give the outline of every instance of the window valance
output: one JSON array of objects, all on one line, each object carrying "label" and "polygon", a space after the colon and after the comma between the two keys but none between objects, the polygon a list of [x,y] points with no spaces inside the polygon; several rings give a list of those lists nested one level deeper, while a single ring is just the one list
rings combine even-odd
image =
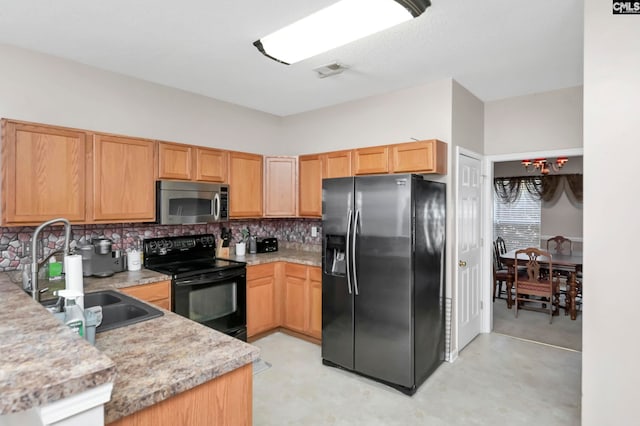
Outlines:
[{"label": "window valance", "polygon": [[568,198],[573,205],[580,208],[583,201],[583,174],[566,174],[562,175],[528,176],[505,177],[494,178],[494,187],[497,197],[502,201],[508,203],[512,203],[518,199],[520,188],[523,187],[534,197],[546,203],[555,203],[562,193],[565,192]]}]

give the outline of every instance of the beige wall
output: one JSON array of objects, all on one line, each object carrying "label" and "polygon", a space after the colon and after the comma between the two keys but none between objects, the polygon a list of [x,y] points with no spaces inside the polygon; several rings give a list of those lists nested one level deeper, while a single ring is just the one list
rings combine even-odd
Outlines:
[{"label": "beige wall", "polygon": [[237,106],[224,102],[86,66],[78,63],[0,44],[0,117],[10,118],[128,135],[261,153],[278,154],[282,152],[279,142],[281,119],[275,116]]},{"label": "beige wall", "polygon": [[451,79],[446,79],[434,83],[345,103],[335,106],[290,116],[283,118],[283,142],[286,152],[292,155],[303,154],[411,141],[413,137],[418,140],[436,138],[447,142],[451,141]]},{"label": "beige wall", "polygon": [[582,87],[576,87],[494,101],[485,103],[485,154],[490,155],[563,149],[570,148],[581,148],[583,144],[582,123]]},{"label": "beige wall", "polygon": [[484,103],[469,91],[454,80],[453,82],[452,103],[452,139],[453,145],[465,148],[479,154],[483,154],[485,149],[484,144]]},{"label": "beige wall", "polygon": [[612,15],[612,2],[603,0],[585,0],[584,87],[584,133],[585,205],[584,228],[585,244],[584,257],[585,289],[583,331],[582,424],[588,426],[638,424],[638,385],[640,381],[640,342],[637,326],[640,289],[637,267],[638,261],[637,237],[640,233],[637,196],[633,194],[637,185],[637,159],[640,155],[638,112],[640,107],[640,15]]},{"label": "beige wall", "polygon": [[[577,251],[582,251],[583,225],[583,207],[577,207],[570,202],[564,192],[555,202],[543,203],[541,209],[541,236],[549,236],[562,235],[575,241],[575,246]],[[500,162],[494,164],[494,177],[504,177],[519,176],[526,172],[518,160],[510,162]],[[571,157],[562,170],[562,174],[583,174],[583,161],[582,157]],[[541,247],[545,247],[544,243]]]}]

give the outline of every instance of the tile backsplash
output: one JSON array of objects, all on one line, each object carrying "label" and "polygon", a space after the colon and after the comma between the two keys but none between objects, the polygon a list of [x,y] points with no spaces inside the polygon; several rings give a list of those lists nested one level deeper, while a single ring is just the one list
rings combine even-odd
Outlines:
[{"label": "tile backsplash", "polygon": [[[194,225],[161,225],[132,223],[95,225],[72,225],[72,246],[89,243],[92,238],[105,237],[113,241],[113,249],[126,250],[136,246],[141,239],[159,237],[212,233],[219,239],[222,227],[230,228],[233,236],[231,247],[242,238],[242,229],[248,229],[251,235],[262,237],[276,237],[280,247],[314,251],[321,251],[321,219],[253,219],[249,220],[235,220],[223,223]],[[31,240],[35,227],[0,227],[0,271],[8,271],[20,269],[21,265],[30,263],[30,256],[23,253],[23,248],[31,245]],[[38,253],[38,258],[48,255],[52,251],[62,248],[64,240],[64,228],[60,226],[51,226],[41,231]],[[311,236],[312,227],[318,227],[318,233],[316,237]]]}]

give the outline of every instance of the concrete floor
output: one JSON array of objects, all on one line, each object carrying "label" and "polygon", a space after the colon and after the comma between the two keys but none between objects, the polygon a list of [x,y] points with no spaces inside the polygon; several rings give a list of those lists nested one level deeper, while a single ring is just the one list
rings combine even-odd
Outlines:
[{"label": "concrete floor", "polygon": [[253,343],[262,349],[261,357],[273,367],[254,375],[254,425],[511,425],[580,425],[581,353],[575,352],[524,341],[497,334],[481,334],[463,350],[455,363],[443,363],[411,398],[386,386],[347,372],[321,365],[321,347],[281,333],[274,333]]}]

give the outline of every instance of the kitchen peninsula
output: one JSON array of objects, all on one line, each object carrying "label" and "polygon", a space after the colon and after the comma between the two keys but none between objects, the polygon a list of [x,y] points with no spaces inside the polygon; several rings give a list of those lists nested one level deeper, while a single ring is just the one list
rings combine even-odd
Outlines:
[{"label": "kitchen peninsula", "polygon": [[[153,424],[187,424],[195,422],[203,415],[222,424],[251,424],[252,384],[252,362],[260,355],[257,348],[167,311],[162,317],[97,334],[95,347],[75,336],[10,280],[8,274],[0,274],[0,351],[3,355],[0,364],[0,414],[18,413],[52,403],[104,384],[114,383],[111,398],[104,406],[104,422],[119,425],[133,424],[149,415]],[[86,292],[109,288],[120,288],[166,280],[168,276],[145,270],[118,274],[108,279],[87,279]]]}]

